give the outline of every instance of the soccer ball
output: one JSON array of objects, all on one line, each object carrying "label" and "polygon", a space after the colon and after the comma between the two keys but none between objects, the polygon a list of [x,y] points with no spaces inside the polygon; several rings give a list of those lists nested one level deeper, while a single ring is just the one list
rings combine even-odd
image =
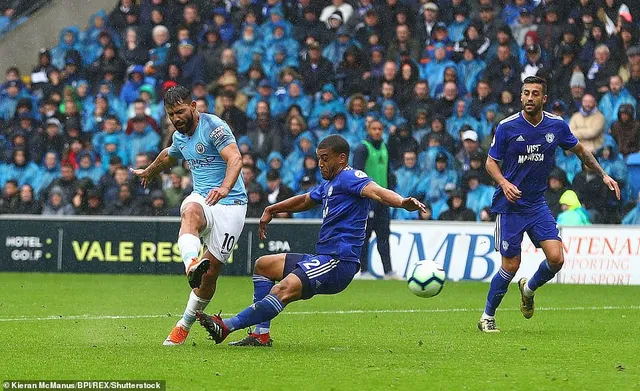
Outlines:
[{"label": "soccer ball", "polygon": [[426,298],[438,295],[444,286],[446,275],[443,269],[436,262],[429,260],[424,260],[416,263],[410,272],[407,276],[407,281],[409,289],[417,296]]}]

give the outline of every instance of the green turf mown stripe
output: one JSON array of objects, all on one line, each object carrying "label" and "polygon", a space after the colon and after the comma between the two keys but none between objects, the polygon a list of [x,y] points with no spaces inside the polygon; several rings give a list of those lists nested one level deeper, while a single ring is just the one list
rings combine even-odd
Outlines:
[{"label": "green turf mown stripe", "polygon": [[[377,310],[310,311],[300,311],[282,312],[282,315],[335,315],[368,314],[385,314],[400,313],[404,314],[417,313],[443,313],[466,312],[475,312],[482,311],[482,308],[450,308],[446,309],[419,309]],[[18,317],[0,318],[0,322],[36,321],[57,320],[98,320],[121,319],[139,319],[171,317],[176,317],[181,315],[174,315],[167,314],[163,315],[59,315],[41,317]],[[594,306],[590,307],[542,307],[536,308],[536,311],[591,311],[614,310],[639,310],[640,306]],[[505,308],[500,311],[519,311],[519,309],[509,308]],[[221,314],[224,316],[231,316],[235,314]]]}]

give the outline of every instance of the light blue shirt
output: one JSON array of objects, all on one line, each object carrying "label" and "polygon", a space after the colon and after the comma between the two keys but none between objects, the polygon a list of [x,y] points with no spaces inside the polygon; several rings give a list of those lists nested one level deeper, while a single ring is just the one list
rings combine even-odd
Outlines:
[{"label": "light blue shirt", "polygon": [[[227,164],[219,153],[226,147],[237,142],[228,124],[215,115],[201,113],[198,125],[192,137],[175,132],[172,137],[173,142],[168,151],[169,155],[177,159],[184,158],[188,163],[193,176],[194,192],[199,194],[206,198],[211,189],[218,187],[222,184],[226,174]],[[218,202],[223,205],[247,204],[247,196],[243,182],[240,176],[227,196]]]}]

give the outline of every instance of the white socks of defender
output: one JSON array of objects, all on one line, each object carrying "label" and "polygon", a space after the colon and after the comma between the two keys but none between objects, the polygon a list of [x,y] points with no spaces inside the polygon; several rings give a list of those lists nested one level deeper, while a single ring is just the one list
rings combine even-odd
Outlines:
[{"label": "white socks of defender", "polygon": [[181,326],[188,331],[194,323],[196,319],[195,315],[196,311],[202,311],[206,308],[210,301],[210,299],[205,299],[199,298],[195,293],[193,289],[190,294],[189,299],[182,318],[178,321],[177,325]]},{"label": "white socks of defender", "polygon": [[182,234],[178,239],[178,245],[179,249],[183,262],[185,266],[185,270],[187,273],[187,269],[193,258],[197,258],[200,252],[201,245],[200,238],[192,234]]},{"label": "white socks of defender", "polygon": [[535,295],[535,291],[530,289],[528,283],[528,282],[524,285],[523,292],[525,296],[530,298],[534,296]]}]

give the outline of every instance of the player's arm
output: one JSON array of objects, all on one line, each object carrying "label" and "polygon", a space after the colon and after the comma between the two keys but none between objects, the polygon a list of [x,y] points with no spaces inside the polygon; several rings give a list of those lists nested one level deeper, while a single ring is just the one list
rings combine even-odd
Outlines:
[{"label": "player's arm", "polygon": [[385,205],[397,208],[402,208],[411,211],[420,210],[426,213],[426,208],[424,204],[412,197],[405,198],[393,191],[385,188],[372,181],[371,180],[362,190],[361,195],[384,204]]},{"label": "player's arm", "polygon": [[152,179],[161,172],[165,170],[166,168],[171,167],[176,163],[177,159],[169,154],[170,146],[161,151],[154,161],[145,169],[130,169],[131,173],[141,178],[142,184],[145,188],[151,179]]},{"label": "player's arm", "polygon": [[227,196],[237,181],[242,168],[242,157],[240,152],[236,143],[231,143],[224,147],[220,152],[221,157],[225,161],[227,166],[224,180],[220,186],[211,190],[204,201],[209,205],[214,205],[221,199]]},{"label": "player's arm", "polygon": [[584,148],[581,142],[578,142],[574,147],[569,150],[575,153],[579,158],[583,164],[591,170],[597,173],[602,177],[603,181],[607,186],[610,190],[614,190],[616,194],[617,199],[620,200],[620,191],[618,183],[605,172],[599,164],[597,160],[593,154]]},{"label": "player's arm", "polygon": [[261,240],[266,239],[266,226],[272,219],[274,215],[284,212],[287,213],[292,213],[305,211],[313,208],[318,205],[311,197],[309,192],[305,194],[299,195],[287,199],[266,207],[260,219],[259,226],[259,236]]},{"label": "player's arm", "polygon": [[522,194],[520,190],[514,185],[505,178],[502,172],[497,160],[489,156],[486,161],[485,165],[486,169],[489,174],[493,179],[502,189],[508,201],[513,202],[520,198]]}]

